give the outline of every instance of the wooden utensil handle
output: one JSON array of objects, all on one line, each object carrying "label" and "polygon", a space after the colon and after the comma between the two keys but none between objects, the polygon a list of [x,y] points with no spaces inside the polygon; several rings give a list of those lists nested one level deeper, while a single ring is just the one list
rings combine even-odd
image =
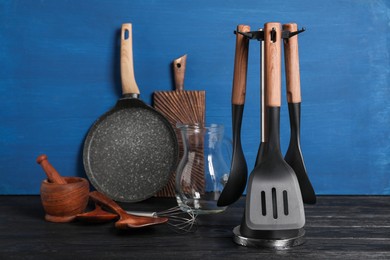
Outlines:
[{"label": "wooden utensil handle", "polygon": [[179,58],[174,60],[173,63],[174,78],[175,86],[175,90],[178,91],[184,90],[184,80],[185,76],[186,64],[187,54],[184,55]]},{"label": "wooden utensil handle", "polygon": [[133,59],[132,35],[132,23],[127,23],[122,25],[121,32],[121,54],[120,58],[121,62],[121,68],[122,90],[122,94],[139,94],[139,90],[135,80],[134,72]]},{"label": "wooden utensil handle", "polygon": [[37,161],[38,164],[40,164],[47,176],[49,182],[59,184],[67,184],[66,180],[62,177],[50,163],[48,160],[48,158],[45,154],[41,154],[43,155],[38,156],[36,161]]},{"label": "wooden utensil handle", "polygon": [[[243,105],[245,102],[246,86],[247,76],[248,54],[249,44],[249,40],[241,34],[236,33],[236,44],[234,66],[233,83],[232,100],[232,104],[237,105]],[[246,25],[237,25],[237,31],[244,32],[250,32],[250,26]]]},{"label": "wooden utensil handle", "polygon": [[103,194],[97,191],[91,191],[89,195],[91,199],[97,203],[107,207],[115,212],[120,215],[126,214],[126,212],[114,201]]},{"label": "wooden utensil handle", "polygon": [[281,23],[266,23],[264,26],[264,35],[265,69],[265,78],[266,98],[266,105],[273,107],[280,107],[281,103],[281,31]]},{"label": "wooden utensil handle", "polygon": [[[287,93],[287,97],[288,103],[301,103],[300,76],[299,62],[298,43],[298,35],[294,36],[284,40],[284,47],[285,67],[286,77]],[[283,30],[293,32],[298,30],[297,24],[293,23],[283,24]]]}]

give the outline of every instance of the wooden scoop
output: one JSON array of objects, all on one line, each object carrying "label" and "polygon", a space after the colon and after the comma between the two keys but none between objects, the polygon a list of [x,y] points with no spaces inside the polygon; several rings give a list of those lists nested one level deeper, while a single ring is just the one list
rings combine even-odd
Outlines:
[{"label": "wooden scoop", "polygon": [[109,212],[102,209],[100,205],[95,203],[95,209],[91,211],[83,213],[78,214],[76,215],[76,219],[84,222],[93,223],[102,223],[109,222],[113,220],[118,218],[118,215],[114,213]]},{"label": "wooden scoop", "polygon": [[140,228],[148,226],[166,223],[169,219],[165,217],[151,217],[137,216],[129,214],[124,210],[115,202],[101,193],[97,191],[90,192],[90,198],[97,203],[108,208],[112,210],[120,216],[119,220],[115,223],[115,227],[119,229],[127,229]]}]

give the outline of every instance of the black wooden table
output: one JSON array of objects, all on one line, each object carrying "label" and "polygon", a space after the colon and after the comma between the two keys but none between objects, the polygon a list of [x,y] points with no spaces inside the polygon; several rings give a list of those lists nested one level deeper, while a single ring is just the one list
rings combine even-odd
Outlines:
[{"label": "black wooden table", "polygon": [[[198,220],[198,229],[195,233],[185,234],[177,234],[165,225],[141,230],[134,230],[127,232],[118,232],[111,223],[95,225],[76,222],[59,224],[46,222],[43,217],[44,215],[39,196],[0,196],[0,259],[17,258],[30,259],[112,259],[116,258],[125,259],[237,259],[390,259],[390,196],[319,196],[317,205],[305,206],[306,218],[306,244],[290,249],[281,251],[241,247],[235,244],[232,239],[232,229],[240,223],[244,204],[244,198],[220,214],[200,216]],[[131,204],[120,204],[127,209],[138,210],[159,210],[175,205],[175,199],[153,198],[141,203]]]}]

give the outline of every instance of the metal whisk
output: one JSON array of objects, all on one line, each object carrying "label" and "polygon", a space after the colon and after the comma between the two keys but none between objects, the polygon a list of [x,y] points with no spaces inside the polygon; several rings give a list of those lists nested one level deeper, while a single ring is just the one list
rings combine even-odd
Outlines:
[{"label": "metal whisk", "polygon": [[131,211],[126,212],[133,215],[141,216],[158,217],[167,217],[168,219],[167,223],[175,232],[182,233],[195,232],[197,228],[196,217],[197,219],[197,214],[190,207],[186,206],[176,206],[162,211],[156,212]]}]

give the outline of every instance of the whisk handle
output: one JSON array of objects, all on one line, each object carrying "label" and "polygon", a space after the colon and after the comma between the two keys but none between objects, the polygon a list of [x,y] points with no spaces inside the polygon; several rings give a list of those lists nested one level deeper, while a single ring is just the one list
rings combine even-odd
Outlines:
[{"label": "whisk handle", "polygon": [[135,215],[136,216],[151,217],[158,217],[157,212],[153,212],[137,211],[126,211],[127,214]]}]

